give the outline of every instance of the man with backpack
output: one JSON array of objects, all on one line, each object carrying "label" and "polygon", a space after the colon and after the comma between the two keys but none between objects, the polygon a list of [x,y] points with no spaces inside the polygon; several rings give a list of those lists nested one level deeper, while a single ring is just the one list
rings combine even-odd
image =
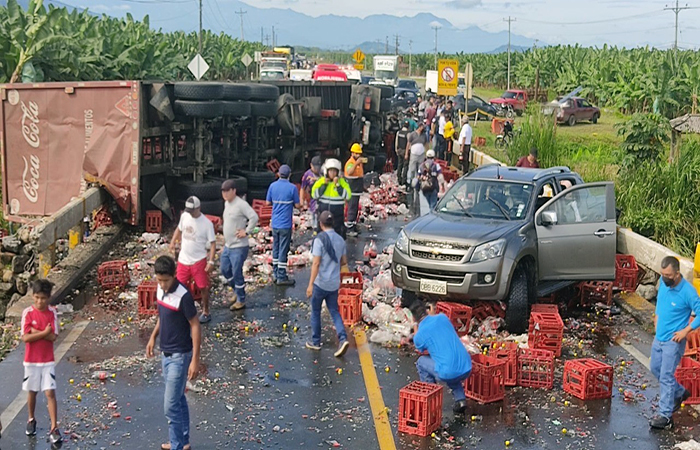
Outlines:
[{"label": "man with backpack", "polygon": [[440,165],[435,162],[435,151],[431,149],[426,152],[426,160],[421,164],[418,179],[418,187],[428,203],[429,209],[430,211],[436,206],[438,198],[438,192],[444,192],[444,177]]}]

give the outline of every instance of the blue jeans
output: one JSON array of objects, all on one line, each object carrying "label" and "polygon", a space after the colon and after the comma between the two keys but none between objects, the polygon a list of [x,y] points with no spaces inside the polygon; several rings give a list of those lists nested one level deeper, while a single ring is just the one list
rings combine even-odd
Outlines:
[{"label": "blue jeans", "polygon": [[659,410],[659,414],[670,419],[672,416],[675,402],[681,398],[685,390],[677,381],[675,377],[675,371],[685,351],[686,345],[686,340],[677,343],[670,340],[666,342],[661,342],[654,339],[651,351],[651,356],[650,369],[652,373],[659,381],[660,387]]},{"label": "blue jeans", "polygon": [[429,355],[419,356],[416,365],[419,376],[421,382],[436,383],[439,381],[443,381],[451,390],[455,402],[467,399],[466,398],[463,382],[465,380],[470,376],[471,371],[468,372],[456,378],[448,380],[441,380],[435,370],[435,364],[433,359]]},{"label": "blue jeans", "polygon": [[321,345],[321,309],[324,299],[334,324],[337,335],[340,342],[347,340],[347,336],[343,322],[338,307],[338,291],[325,291],[314,284],[311,300],[311,313],[312,343],[315,345]]},{"label": "blue jeans", "polygon": [[272,229],[273,241],[272,253],[273,263],[273,277],[279,280],[287,280],[287,267],[288,255],[290,247],[292,234],[292,228],[287,229]]},{"label": "blue jeans", "polygon": [[431,210],[432,211],[435,207],[437,203],[438,199],[438,191],[439,190],[435,189],[433,191],[429,192],[423,192],[424,195],[428,203],[430,211]]},{"label": "blue jeans", "polygon": [[245,302],[245,280],[243,274],[243,265],[247,257],[249,250],[249,246],[232,248],[225,247],[221,256],[221,271],[228,283],[234,290],[238,301],[242,303]]},{"label": "blue jeans", "polygon": [[169,356],[163,354],[162,363],[162,370],[165,381],[164,410],[169,426],[169,439],[172,450],[182,450],[184,446],[190,443],[189,428],[190,419],[188,406],[185,394],[186,385],[189,366],[192,358],[192,352],[186,353],[173,353]]}]

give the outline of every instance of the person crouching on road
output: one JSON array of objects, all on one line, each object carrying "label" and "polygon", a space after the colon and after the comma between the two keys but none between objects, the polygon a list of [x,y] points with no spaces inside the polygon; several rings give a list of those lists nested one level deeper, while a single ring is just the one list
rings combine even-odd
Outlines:
[{"label": "person crouching on road", "polygon": [[351,156],[345,164],[344,172],[344,176],[348,183],[351,190],[351,196],[348,203],[347,214],[347,218],[345,225],[348,230],[347,234],[350,236],[358,236],[357,223],[359,208],[360,197],[364,190],[364,174],[362,152],[361,144],[354,143],[351,148]]},{"label": "person crouching on road", "polygon": [[322,211],[319,220],[322,232],[317,235],[313,242],[312,252],[313,260],[310,279],[306,294],[311,300],[311,316],[312,342],[306,342],[306,348],[317,351],[321,350],[321,308],[324,300],[333,321],[340,345],[334,355],[339,358],[344,355],[349,345],[344,325],[338,307],[338,295],[340,287],[340,277],[341,267],[347,271],[346,243],[333,229],[334,217],[329,211]]},{"label": "person crouching on road", "polygon": [[322,163],[320,156],[314,156],[311,160],[309,169],[303,174],[301,182],[301,200],[304,207],[310,209],[312,220],[312,225],[315,234],[318,227],[318,217],[316,213],[317,205],[316,200],[312,198],[311,191],[313,186],[320,176]]},{"label": "person crouching on road", "polygon": [[428,303],[428,314],[419,323],[418,330],[412,338],[417,351],[427,351],[429,355],[420,356],[416,363],[420,381],[432,383],[443,382],[451,389],[454,400],[453,412],[456,414],[465,412],[466,406],[466,398],[463,382],[470,376],[472,367],[471,357],[460,340],[452,324],[444,313],[436,314],[434,303]]},{"label": "person crouching on road", "polygon": [[249,249],[249,242],[248,235],[252,233],[258,223],[258,215],[247,202],[236,195],[235,180],[228,179],[222,183],[222,194],[225,204],[223,218],[223,232],[225,240],[225,246],[222,251],[221,258],[221,271],[228,283],[234,290],[235,294],[230,307],[232,311],[244,309],[246,305],[245,280],[243,273],[243,265],[248,255]]},{"label": "person crouching on road", "polygon": [[190,196],[185,203],[185,210],[182,214],[178,225],[173,235],[169,248],[171,253],[175,254],[177,243],[181,240],[181,248],[178,256],[177,275],[178,281],[187,287],[192,279],[202,294],[202,313],[199,318],[201,323],[207,323],[211,321],[210,308],[210,273],[214,267],[216,248],[216,237],[213,224],[206,216],[201,213],[201,202],[196,196]]},{"label": "person crouching on road", "polygon": [[338,159],[327,159],[324,165],[324,176],[318,179],[312,188],[312,197],[318,201],[318,212],[319,216],[323,211],[329,211],[334,219],[333,227],[336,233],[345,239],[344,213],[345,208],[345,204],[349,199],[351,194],[351,190],[346,180],[339,177],[341,170],[341,164]]},{"label": "person crouching on road", "polygon": [[188,405],[185,393],[187,381],[195,378],[199,371],[201,339],[201,328],[193,298],[188,289],[175,278],[176,264],[173,258],[164,255],[155,260],[154,269],[158,286],[157,290],[158,318],[146,348],[146,357],[153,358],[156,340],[160,335],[160,349],[162,353],[162,372],[165,380],[164,409],[169,428],[169,442],[161,445],[162,450],[190,450],[190,422]]},{"label": "person crouching on road", "polygon": [[300,208],[299,192],[296,186],[290,182],[291,168],[285,164],[278,169],[279,179],[271,184],[268,189],[266,198],[267,204],[273,206],[271,221],[273,240],[272,258],[273,264],[273,280],[277,285],[288,286],[294,285],[294,280],[288,279],[287,264],[292,235],[294,207]]},{"label": "person crouching on road", "polygon": [[[685,280],[680,272],[680,264],[678,259],[669,255],[661,261],[661,281],[658,293],[654,319],[656,332],[651,351],[650,371],[659,381],[660,386],[659,409],[658,414],[650,420],[650,427],[657,429],[673,428],[672,414],[680,409],[682,403],[690,397],[691,393],[678,383],[675,377],[675,371],[686,349],[686,337],[692,331],[700,328],[700,298],[697,291],[689,282]],[[690,316],[694,311],[696,318],[689,324]]]}]

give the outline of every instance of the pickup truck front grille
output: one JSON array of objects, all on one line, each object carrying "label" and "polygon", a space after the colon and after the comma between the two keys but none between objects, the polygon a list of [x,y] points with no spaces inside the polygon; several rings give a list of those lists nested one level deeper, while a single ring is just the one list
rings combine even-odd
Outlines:
[{"label": "pickup truck front grille", "polygon": [[411,239],[411,245],[422,246],[424,247],[453,250],[470,250],[470,245],[453,242],[429,240],[425,239]]},{"label": "pickup truck front grille", "polygon": [[463,283],[466,273],[454,272],[432,269],[423,269],[407,267],[407,273],[410,278],[418,280],[424,278],[432,279],[454,284],[459,284]]},{"label": "pickup truck front grille", "polygon": [[411,255],[415,258],[437,261],[450,262],[461,262],[464,256],[463,255],[443,254],[435,254],[431,252],[423,251],[413,250]]}]

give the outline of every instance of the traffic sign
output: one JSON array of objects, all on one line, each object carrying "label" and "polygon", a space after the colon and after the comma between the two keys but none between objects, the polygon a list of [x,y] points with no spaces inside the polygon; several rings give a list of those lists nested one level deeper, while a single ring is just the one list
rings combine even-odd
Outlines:
[{"label": "traffic sign", "polygon": [[192,59],[192,61],[188,64],[188,68],[197,80],[200,80],[203,75],[209,70],[209,66],[199,53]]},{"label": "traffic sign", "polygon": [[438,95],[456,95],[458,88],[458,78],[459,60],[454,60],[442,59],[438,61]]},{"label": "traffic sign", "polygon": [[244,64],[246,68],[253,62],[253,59],[248,54],[244,54],[242,58],[241,59],[242,63]]},{"label": "traffic sign", "polygon": [[353,58],[358,64],[363,62],[365,58],[365,54],[358,48],[353,54]]},{"label": "traffic sign", "polygon": [[364,70],[365,65],[363,64],[365,63],[356,63],[355,65],[354,63],[354,68],[361,71]]}]

